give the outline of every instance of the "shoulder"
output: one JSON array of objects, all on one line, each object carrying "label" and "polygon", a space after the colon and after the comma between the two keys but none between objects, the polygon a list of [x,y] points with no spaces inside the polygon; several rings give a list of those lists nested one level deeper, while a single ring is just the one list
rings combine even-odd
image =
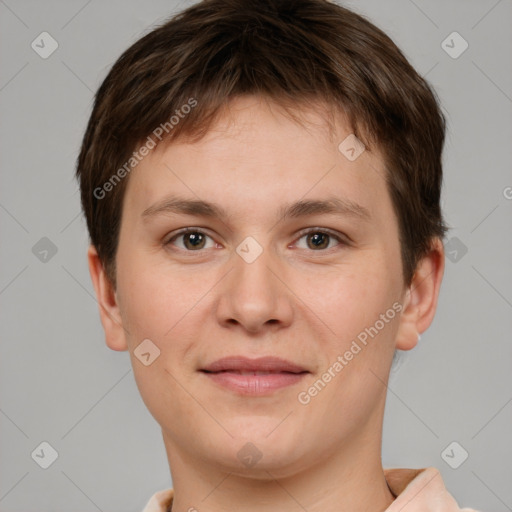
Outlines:
[{"label": "shoulder", "polygon": [[159,491],[153,494],[142,511],[143,512],[167,512],[169,507],[172,503],[174,493],[173,488]]},{"label": "shoulder", "polygon": [[465,508],[461,509],[453,497],[446,488],[441,475],[438,469],[434,467],[428,467],[419,469],[398,468],[394,469],[384,469],[384,474],[390,488],[397,497],[393,503],[387,508],[385,512],[425,512],[442,510],[444,512],[479,512],[470,508]]}]

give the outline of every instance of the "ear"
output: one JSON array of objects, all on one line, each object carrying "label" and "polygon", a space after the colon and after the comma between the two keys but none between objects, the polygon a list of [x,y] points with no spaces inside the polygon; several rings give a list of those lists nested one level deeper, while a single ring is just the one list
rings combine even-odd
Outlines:
[{"label": "ear", "polygon": [[96,295],[99,308],[100,318],[104,329],[107,346],[112,350],[121,351],[128,350],[125,334],[125,329],[123,325],[118,303],[117,296],[110,281],[107,276],[102,263],[94,246],[90,245],[87,253],[89,269]]},{"label": "ear", "polygon": [[438,297],[445,267],[445,255],[442,241],[437,237],[432,243],[430,252],[419,262],[411,284],[407,290],[403,304],[403,310],[397,335],[395,348],[402,350],[410,350],[418,344],[418,335],[424,332],[432,323],[437,306]]}]

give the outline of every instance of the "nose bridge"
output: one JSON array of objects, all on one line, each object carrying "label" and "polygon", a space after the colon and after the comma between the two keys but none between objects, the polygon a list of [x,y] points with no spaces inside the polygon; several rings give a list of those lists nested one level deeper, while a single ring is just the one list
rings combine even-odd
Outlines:
[{"label": "nose bridge", "polygon": [[279,262],[270,249],[263,247],[254,237],[247,237],[236,247],[236,254],[233,254],[233,270],[229,274],[222,296],[218,313],[220,322],[235,322],[244,326],[247,330],[256,331],[268,323],[282,322],[286,323],[290,321],[291,308],[282,283],[274,274],[278,274]]},{"label": "nose bridge", "polygon": [[235,269],[233,278],[236,288],[235,293],[241,298],[245,297],[246,306],[250,306],[251,301],[255,304],[260,303],[261,308],[264,302],[268,303],[274,301],[276,297],[275,292],[275,277],[270,269],[275,262],[270,253],[268,247],[264,249],[253,237],[247,237],[237,248],[234,257]]}]

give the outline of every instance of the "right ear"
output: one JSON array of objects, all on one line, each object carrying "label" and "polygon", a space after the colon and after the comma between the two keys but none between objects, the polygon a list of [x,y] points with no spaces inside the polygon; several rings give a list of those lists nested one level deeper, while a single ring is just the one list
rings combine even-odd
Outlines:
[{"label": "right ear", "polygon": [[116,294],[103,266],[96,249],[93,245],[90,245],[87,253],[89,269],[95,291],[98,304],[101,322],[104,328],[106,343],[110,349],[118,351],[124,351],[128,350],[125,327],[123,325]]}]

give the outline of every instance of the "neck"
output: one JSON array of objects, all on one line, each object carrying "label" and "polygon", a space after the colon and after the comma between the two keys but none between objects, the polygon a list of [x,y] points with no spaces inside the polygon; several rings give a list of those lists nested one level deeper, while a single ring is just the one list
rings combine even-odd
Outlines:
[{"label": "neck", "polygon": [[303,465],[302,461],[294,461],[288,466],[261,467],[258,472],[242,474],[237,469],[221,468],[213,463],[195,459],[193,454],[184,451],[163,432],[173,480],[174,496],[172,512],[226,512],[234,510],[241,512],[295,512],[302,509],[311,512],[383,512],[390,506],[395,496],[391,493],[384,476],[380,455],[381,446],[380,435],[367,436],[364,432],[355,439],[349,440],[340,448],[317,458],[321,461],[313,466]]}]

